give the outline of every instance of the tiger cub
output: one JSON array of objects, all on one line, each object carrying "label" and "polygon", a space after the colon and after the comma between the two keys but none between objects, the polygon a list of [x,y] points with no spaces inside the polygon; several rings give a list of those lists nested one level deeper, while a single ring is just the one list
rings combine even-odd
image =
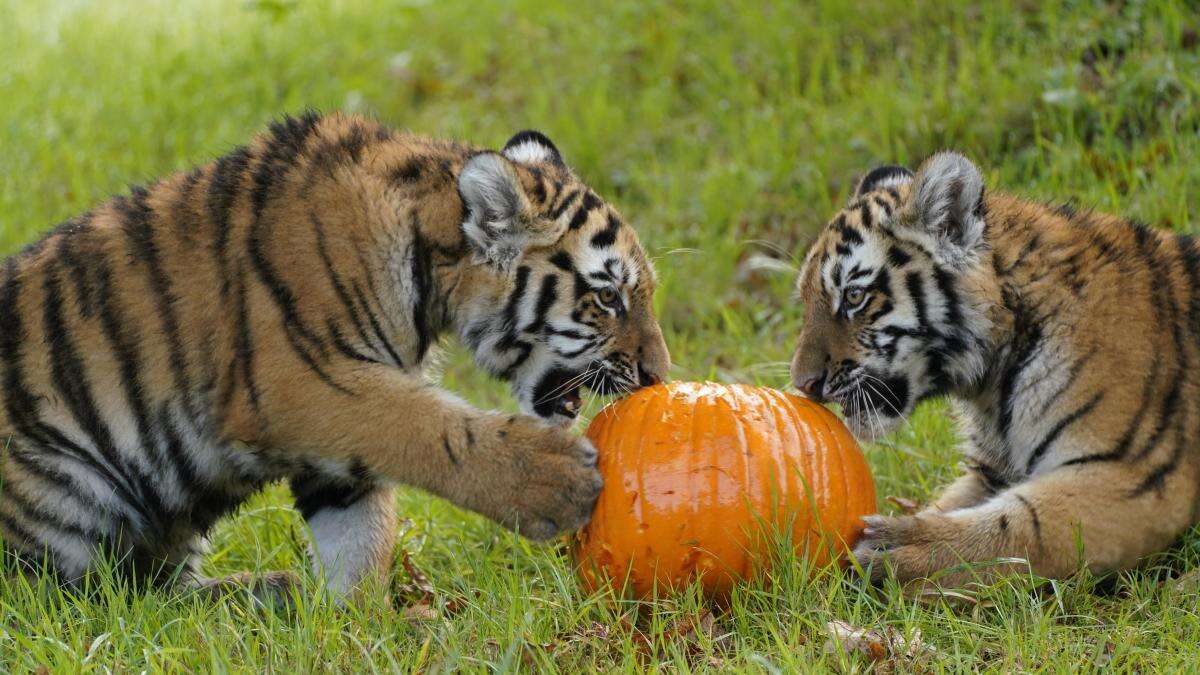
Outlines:
[{"label": "tiger cub", "polygon": [[979,170],[963,156],[947,152],[933,156],[914,174],[900,167],[877,168],[863,179],[850,203],[829,222],[808,254],[797,285],[807,314],[791,368],[794,384],[810,397],[839,403],[854,431],[867,439],[893,431],[922,399],[950,396],[960,414],[968,470],[923,511],[907,517],[872,516],[854,553],[877,581],[889,566],[899,580],[925,579],[945,568],[971,562],[939,577],[947,585],[1024,568],[1047,577],[1063,578],[1085,566],[1097,574],[1129,568],[1145,555],[1162,550],[1196,522],[1200,435],[1200,249],[1192,239],[1106,215],[1038,204],[986,190]]},{"label": "tiger cub", "polygon": [[[67,222],[6,263],[0,282],[0,439],[5,445],[0,471],[0,527],[6,544],[29,562],[46,562],[63,580],[79,580],[107,554],[136,579],[212,584],[196,571],[199,537],[217,521],[269,481],[287,480],[313,535],[314,562],[332,592],[343,593],[385,570],[392,555],[395,481],[417,486],[541,540],[585,523],[601,485],[594,448],[566,429],[579,411],[583,386],[600,393],[624,392],[665,378],[669,355],[650,305],[656,277],[636,235],[619,214],[574,176],[553,144],[539,132],[520,132],[499,152],[395,132],[365,118],[308,114],[280,121],[252,141],[206,166],[133,190]],[[485,371],[510,382],[524,415],[478,410],[439,388],[421,373],[441,333],[455,333]]]}]

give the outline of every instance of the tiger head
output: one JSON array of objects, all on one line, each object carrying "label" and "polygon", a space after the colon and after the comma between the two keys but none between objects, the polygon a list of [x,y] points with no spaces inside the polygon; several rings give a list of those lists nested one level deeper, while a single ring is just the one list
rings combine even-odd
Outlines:
[{"label": "tiger head", "polygon": [[805,319],[791,367],[793,384],[810,398],[839,403],[853,432],[868,440],[893,431],[921,400],[963,389],[983,375],[990,321],[987,315],[988,300],[978,284],[987,247],[983,180],[979,170],[960,154],[940,153],[927,160],[915,174],[904,168],[892,166],[874,169],[862,179],[848,205],[827,224],[807,255],[797,282],[798,297],[805,303]]},{"label": "tiger head", "polygon": [[566,165],[554,144],[539,132],[527,131],[515,135],[499,153],[483,152],[470,157],[458,176],[458,190],[467,211],[462,228],[473,255],[476,276],[485,292],[476,293],[458,320],[460,337],[473,350],[478,363],[488,371],[510,382],[523,411],[557,424],[570,424],[581,410],[583,388],[602,395],[623,393],[665,380],[670,364],[668,350],[651,306],[656,276],[635,232],[614,209],[580,181]]}]

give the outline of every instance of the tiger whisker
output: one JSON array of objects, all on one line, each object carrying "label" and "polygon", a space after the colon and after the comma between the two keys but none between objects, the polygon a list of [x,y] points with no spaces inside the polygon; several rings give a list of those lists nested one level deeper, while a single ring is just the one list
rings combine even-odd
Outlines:
[{"label": "tiger whisker", "polygon": [[683,247],[679,247],[665,251],[661,254],[664,256],[671,255],[700,253],[700,249]]},{"label": "tiger whisker", "polygon": [[873,431],[877,422],[878,411],[873,402],[873,398],[866,395],[868,387],[872,393],[877,396],[878,392],[868,379],[860,379],[858,383],[857,390],[862,396],[862,404],[863,409],[868,415]]},{"label": "tiger whisker", "polygon": [[862,401],[860,405],[867,415],[867,421],[871,436],[875,438],[882,429],[882,423],[879,417],[879,412],[867,396],[864,389],[861,387],[856,390]]},{"label": "tiger whisker", "polygon": [[605,416],[611,416],[615,415],[619,420],[620,413],[615,410],[615,407],[611,406],[605,409]]},{"label": "tiger whisker", "polygon": [[[586,399],[583,411],[582,411],[585,415],[590,413],[594,406],[598,404],[599,396],[591,396]],[[597,379],[599,376],[599,371],[597,370],[588,381],[585,387],[591,391],[595,392],[595,386],[597,383]]]},{"label": "tiger whisker", "polygon": [[864,390],[860,388],[856,390],[858,396],[860,409],[864,412],[870,436],[874,436],[876,428],[876,420],[873,409],[866,395]]},{"label": "tiger whisker", "polygon": [[853,397],[857,411],[860,415],[864,417],[869,433],[874,433],[874,420],[871,414],[871,410],[867,400],[865,394],[861,388],[857,388],[853,390]]},{"label": "tiger whisker", "polygon": [[[881,434],[885,427],[882,421],[882,415],[877,406],[872,405],[870,406],[874,416],[873,423],[875,432],[872,436],[876,436]],[[873,392],[875,392],[877,398],[882,398],[887,399],[880,394],[874,385],[870,381],[864,380],[863,384],[866,387],[870,387]]]},{"label": "tiger whisker", "polygon": [[873,438],[879,435],[885,427],[882,421],[882,416],[877,406],[868,403],[871,414],[872,426],[872,436]]},{"label": "tiger whisker", "polygon": [[[901,416],[901,412],[892,401],[890,397],[886,396],[877,388],[872,385],[872,391],[885,401],[895,414],[897,416]],[[874,376],[868,373],[864,370],[860,376],[864,383],[876,383],[886,390],[886,384]]]},{"label": "tiger whisker", "polygon": [[563,384],[548,393],[536,401],[534,405],[552,400],[560,394],[582,384],[588,376],[599,369],[595,367],[592,367],[569,379]]},{"label": "tiger whisker", "polygon": [[[629,395],[637,388],[635,380],[627,375],[617,375],[610,372],[605,374],[609,379],[609,384],[618,398]],[[611,408],[606,411],[605,415],[620,414],[615,412]]]},{"label": "tiger whisker", "polygon": [[547,393],[535,401],[535,405],[552,400],[562,393],[576,386],[580,383],[580,376],[576,376],[553,390]]},{"label": "tiger whisker", "polygon": [[599,390],[604,373],[603,368],[597,368],[590,377],[587,385],[590,390],[595,391]]},{"label": "tiger whisker", "polygon": [[[784,257],[788,262],[784,263],[794,271],[798,271],[798,263],[801,262],[794,253],[786,250],[782,247],[775,243],[764,239],[748,239],[742,243],[760,246],[780,255]],[[781,259],[780,262],[786,262]]]},{"label": "tiger whisker", "polygon": [[742,368],[743,371],[750,373],[786,373],[790,371],[790,363],[783,361],[777,361],[775,362],[764,362],[756,364],[751,364]]}]

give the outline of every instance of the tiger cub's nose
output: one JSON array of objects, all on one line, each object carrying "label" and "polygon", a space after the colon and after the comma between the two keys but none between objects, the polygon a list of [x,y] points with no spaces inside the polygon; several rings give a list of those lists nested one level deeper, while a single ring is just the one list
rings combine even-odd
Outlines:
[{"label": "tiger cub's nose", "polygon": [[663,379],[658,375],[648,371],[644,365],[639,364],[638,369],[638,378],[640,387],[648,387],[662,383]]},{"label": "tiger cub's nose", "polygon": [[824,402],[824,387],[826,380],[826,375],[824,371],[814,374],[809,373],[799,374],[794,378],[794,384],[804,396],[817,402]]}]

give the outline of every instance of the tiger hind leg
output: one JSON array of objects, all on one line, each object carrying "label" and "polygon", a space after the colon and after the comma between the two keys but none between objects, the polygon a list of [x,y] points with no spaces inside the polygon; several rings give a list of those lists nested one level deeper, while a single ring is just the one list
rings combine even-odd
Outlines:
[{"label": "tiger hind leg", "polygon": [[375,482],[368,478],[346,482],[311,476],[291,480],[296,503],[310,528],[312,556],[315,574],[324,580],[325,589],[340,601],[344,601],[357,591],[373,583],[384,582],[391,568],[397,523],[393,488],[387,484]]},{"label": "tiger hind leg", "polygon": [[6,550],[23,573],[51,574],[62,583],[78,584],[96,564],[98,553],[118,525],[112,514],[95,506],[83,488],[93,488],[97,484],[86,481],[90,476],[78,467],[55,457],[31,449],[11,438],[4,454],[0,474],[0,535]]}]

